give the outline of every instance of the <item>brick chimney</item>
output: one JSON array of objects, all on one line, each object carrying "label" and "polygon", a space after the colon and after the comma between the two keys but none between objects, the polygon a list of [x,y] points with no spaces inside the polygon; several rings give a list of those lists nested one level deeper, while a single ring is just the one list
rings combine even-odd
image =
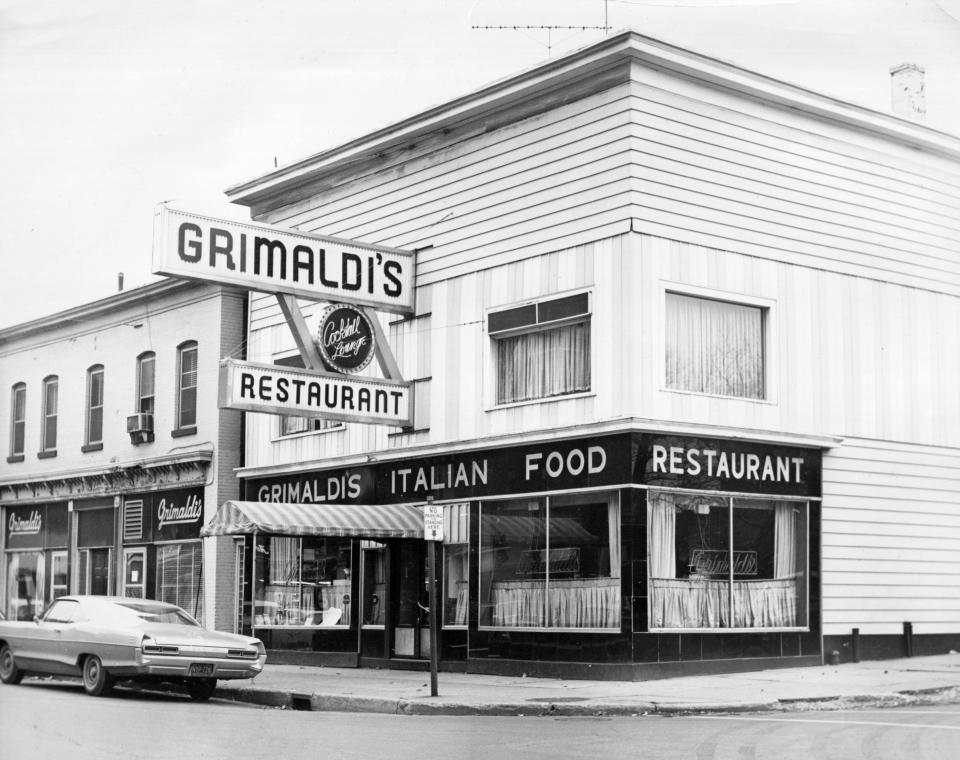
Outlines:
[{"label": "brick chimney", "polygon": [[897,116],[921,122],[925,120],[926,110],[924,79],[925,70],[920,66],[910,63],[905,63],[890,69],[891,79],[892,111]]}]

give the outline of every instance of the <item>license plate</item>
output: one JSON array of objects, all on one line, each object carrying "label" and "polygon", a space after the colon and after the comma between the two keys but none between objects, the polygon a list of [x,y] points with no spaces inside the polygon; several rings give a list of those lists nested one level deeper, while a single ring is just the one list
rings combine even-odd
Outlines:
[{"label": "license plate", "polygon": [[197,663],[189,665],[188,674],[190,676],[212,676],[214,672],[214,666],[211,664]]}]

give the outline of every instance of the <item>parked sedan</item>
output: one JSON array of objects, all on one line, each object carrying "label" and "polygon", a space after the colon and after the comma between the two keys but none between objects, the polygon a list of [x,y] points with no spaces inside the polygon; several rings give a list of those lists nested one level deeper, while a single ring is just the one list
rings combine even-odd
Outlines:
[{"label": "parked sedan", "polygon": [[26,673],[80,676],[87,693],[94,696],[107,695],[117,681],[178,683],[184,685],[193,700],[208,700],[215,691],[217,679],[253,678],[262,671],[266,660],[265,647],[257,638],[206,630],[186,612],[175,605],[149,600],[118,597],[86,596],[64,596],[53,602],[43,615],[32,622],[0,620],[0,680],[7,684],[18,684]]}]

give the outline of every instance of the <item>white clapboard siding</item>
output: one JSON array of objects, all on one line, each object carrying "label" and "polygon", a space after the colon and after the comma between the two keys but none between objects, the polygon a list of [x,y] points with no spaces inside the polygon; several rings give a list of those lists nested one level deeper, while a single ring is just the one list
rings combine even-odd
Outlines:
[{"label": "white clapboard siding", "polygon": [[[856,626],[864,634],[899,633],[904,622],[912,622],[916,633],[955,631],[960,625],[960,499],[960,449],[849,438],[824,456],[822,519],[823,632],[827,635],[846,635]],[[894,472],[887,477],[875,471],[878,465]],[[873,461],[873,469],[862,465]]]},{"label": "white clapboard siding", "polygon": [[860,134],[827,128],[810,119],[767,108],[759,115],[751,114],[749,104],[696,87],[666,89],[655,84],[633,84],[637,141],[634,162],[641,181],[632,197],[637,209],[637,229],[657,234],[806,265],[959,294],[960,272],[955,255],[960,238],[960,174],[946,162],[937,162],[893,143],[883,145]]}]

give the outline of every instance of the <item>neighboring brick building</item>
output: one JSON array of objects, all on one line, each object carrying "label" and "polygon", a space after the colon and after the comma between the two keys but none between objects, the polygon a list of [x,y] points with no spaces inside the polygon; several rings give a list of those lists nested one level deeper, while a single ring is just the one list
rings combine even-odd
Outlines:
[{"label": "neighboring brick building", "polygon": [[7,446],[0,464],[0,553],[0,606],[9,617],[28,619],[58,595],[69,592],[155,597],[180,604],[210,627],[232,631],[235,625],[233,542],[226,540],[200,542],[199,528],[220,502],[238,495],[234,469],[241,464],[242,414],[217,408],[218,365],[222,358],[243,356],[246,306],[245,293],[182,281],[164,280],[29,322],[0,329],[0,383],[6,398],[0,406],[0,424]]}]

